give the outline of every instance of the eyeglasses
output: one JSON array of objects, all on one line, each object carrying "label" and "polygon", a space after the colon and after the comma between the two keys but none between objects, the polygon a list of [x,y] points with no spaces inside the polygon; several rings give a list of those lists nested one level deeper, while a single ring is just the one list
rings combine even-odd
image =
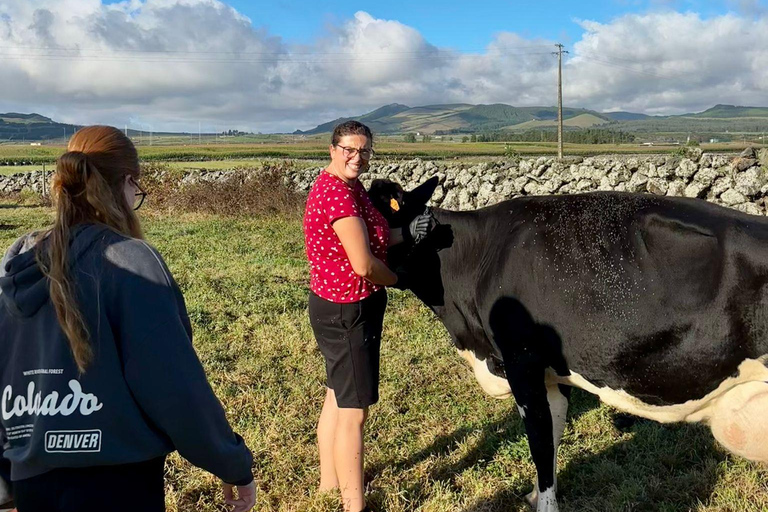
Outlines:
[{"label": "eyeglasses", "polygon": [[140,191],[135,193],[135,196],[133,208],[134,211],[139,209],[142,205],[147,195],[147,192],[143,190],[133,177],[131,177],[132,184]]},{"label": "eyeglasses", "polygon": [[361,149],[336,145],[336,147],[341,148],[343,152],[344,157],[348,159],[353,158],[359,153],[362,159],[369,160],[375,153],[373,149]]}]

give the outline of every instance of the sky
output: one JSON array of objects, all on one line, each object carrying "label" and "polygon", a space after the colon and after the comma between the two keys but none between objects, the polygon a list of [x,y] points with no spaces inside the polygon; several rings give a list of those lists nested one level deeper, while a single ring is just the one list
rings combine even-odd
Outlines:
[{"label": "sky", "polygon": [[556,43],[563,43],[563,104],[605,112],[620,110],[650,114],[676,114],[701,111],[719,103],[768,107],[768,0],[701,0],[507,1],[389,0],[385,2],[201,0],[1,0],[0,5],[0,112],[35,112],[70,124],[107,124],[159,131],[218,131],[229,129],[269,133],[305,130],[338,117],[360,115],[392,102],[415,106],[444,103],[507,104],[518,106],[547,106],[557,104],[557,72]]}]

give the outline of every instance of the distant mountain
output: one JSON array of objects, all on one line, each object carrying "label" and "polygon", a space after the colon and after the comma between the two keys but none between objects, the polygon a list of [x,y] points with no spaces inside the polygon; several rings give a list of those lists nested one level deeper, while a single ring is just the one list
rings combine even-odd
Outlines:
[{"label": "distant mountain", "polygon": [[372,122],[388,116],[393,116],[399,113],[411,109],[406,105],[394,103],[379,108],[361,117],[361,121]]},{"label": "distant mountain", "polygon": [[684,114],[688,117],[705,118],[736,118],[759,117],[768,117],[768,108],[764,107],[752,107],[728,105],[719,104],[703,112],[696,114]]},{"label": "distant mountain", "polygon": [[[303,131],[298,130],[293,133],[310,135],[330,132],[338,123],[351,119],[363,122],[377,133],[405,133],[410,132],[431,133],[448,133],[473,132],[550,126],[557,121],[557,107],[516,107],[504,104],[477,105],[465,104],[450,104],[430,105],[411,108],[400,104],[391,104],[364,115],[350,118],[340,118],[320,125],[311,130]],[[564,108],[563,113],[566,124],[570,120],[572,126],[586,127],[608,123],[611,119],[591,110],[572,108]]]},{"label": "distant mountain", "polygon": [[[330,132],[341,121],[355,119],[368,124],[375,133],[389,134],[415,132],[426,134],[443,134],[476,133],[502,130],[517,131],[555,128],[557,123],[557,107],[516,107],[504,104],[477,105],[465,104],[430,105],[411,108],[401,104],[391,104],[361,116],[340,119],[319,125],[315,128],[304,132],[297,130],[298,134],[316,134]],[[768,124],[768,107],[748,107],[728,105],[717,105],[703,112],[671,116],[654,116],[623,111],[601,113],[586,109],[563,107],[564,126],[571,129],[600,127],[631,132],[674,132],[694,130],[704,132],[723,131],[758,131],[763,124],[763,117]]]},{"label": "distant mountain", "polygon": [[5,141],[19,142],[24,141],[45,140],[49,139],[62,138],[67,134],[72,135],[78,127],[74,125],[64,124],[55,122],[49,118],[35,113],[28,114],[16,113],[0,113],[0,142]]},{"label": "distant mountain", "polygon": [[612,112],[603,113],[602,115],[607,118],[616,121],[633,121],[637,120],[650,119],[655,116],[648,116],[650,115],[622,111],[616,111]]},{"label": "distant mountain", "polygon": [[349,120],[354,119],[364,123],[377,133],[387,132],[389,128],[388,118],[396,115],[399,113],[410,109],[410,107],[401,104],[393,103],[379,108],[373,111],[358,117],[350,118],[338,118],[334,120],[320,125],[312,130],[306,131],[296,130],[293,134],[303,134],[307,135],[332,132],[335,127],[339,124]]}]

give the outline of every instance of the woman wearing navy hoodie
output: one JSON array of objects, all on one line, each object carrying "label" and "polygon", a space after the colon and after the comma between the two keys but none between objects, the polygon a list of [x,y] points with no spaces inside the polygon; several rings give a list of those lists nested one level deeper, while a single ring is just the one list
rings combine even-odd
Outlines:
[{"label": "woman wearing navy hoodie", "polygon": [[131,141],[115,127],[93,126],[81,129],[69,140],[68,151],[59,158],[51,189],[55,205],[55,222],[49,230],[24,236],[14,243],[0,265],[0,420],[4,442],[4,457],[10,461],[15,503],[20,512],[149,511],[164,511],[164,456],[175,450],[192,463],[222,479],[225,499],[231,510],[245,512],[255,504],[255,490],[251,471],[252,455],[241,438],[231,430],[221,405],[213,393],[191,343],[191,328],[181,293],[159,253],[144,241],[135,211],[145,194],[138,185],[139,167],[137,153]]}]

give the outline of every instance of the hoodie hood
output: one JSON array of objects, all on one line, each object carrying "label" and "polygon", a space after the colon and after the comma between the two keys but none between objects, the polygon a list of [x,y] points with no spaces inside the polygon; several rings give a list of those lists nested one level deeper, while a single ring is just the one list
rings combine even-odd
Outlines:
[{"label": "hoodie hood", "polygon": [[[0,265],[0,303],[6,306],[10,312],[18,316],[27,317],[33,316],[49,299],[49,282],[36,261],[36,243],[48,244],[47,237],[38,242],[40,232],[34,232],[23,236],[13,243],[4,256]],[[107,226],[95,224],[77,225],[72,231],[70,243],[70,266],[80,258],[105,231],[109,230]]]}]

